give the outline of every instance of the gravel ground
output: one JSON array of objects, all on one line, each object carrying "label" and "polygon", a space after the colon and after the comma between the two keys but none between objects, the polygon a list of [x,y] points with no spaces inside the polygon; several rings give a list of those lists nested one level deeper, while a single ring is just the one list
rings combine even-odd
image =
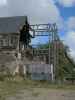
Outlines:
[{"label": "gravel ground", "polygon": [[41,88],[28,88],[30,89],[26,89],[18,91],[17,93],[12,96],[8,96],[4,99],[2,100],[75,100],[75,90],[67,90],[55,89]]}]

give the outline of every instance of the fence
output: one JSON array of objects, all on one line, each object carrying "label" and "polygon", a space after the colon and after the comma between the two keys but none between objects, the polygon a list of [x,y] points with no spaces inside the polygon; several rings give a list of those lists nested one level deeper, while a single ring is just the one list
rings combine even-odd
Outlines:
[{"label": "fence", "polygon": [[52,80],[53,76],[52,74],[53,74],[51,67],[49,64],[29,64],[26,66],[26,70],[28,74],[29,73],[32,80]]}]

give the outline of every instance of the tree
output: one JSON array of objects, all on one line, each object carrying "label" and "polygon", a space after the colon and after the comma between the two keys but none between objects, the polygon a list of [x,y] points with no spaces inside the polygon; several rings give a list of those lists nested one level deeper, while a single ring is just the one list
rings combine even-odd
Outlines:
[{"label": "tree", "polygon": [[28,45],[29,47],[29,44],[31,41],[32,36],[29,32],[29,30],[32,30],[28,22],[27,18],[26,16],[25,25],[23,25],[22,29],[20,31],[20,42],[24,45],[25,49]]},{"label": "tree", "polygon": [[74,83],[75,77],[75,63],[68,53],[66,53],[70,50],[69,49],[68,47],[65,47],[65,55],[68,61],[68,63],[67,70],[68,68],[67,73],[67,78],[65,79],[69,80],[73,81],[71,82]]},{"label": "tree", "polygon": [[[68,80],[69,78],[72,82],[72,84],[75,79],[75,72],[74,68],[75,70],[75,65],[73,61],[70,56],[69,54],[68,56],[69,48],[69,47],[64,45],[63,43],[59,41],[60,46],[59,44],[57,47],[57,49],[58,53],[57,51],[58,60],[58,64],[56,69],[55,76],[57,81],[60,80],[62,84],[62,82],[66,76],[67,78],[68,76],[69,74],[69,76]],[[44,49],[48,49],[49,47],[49,43],[42,45],[39,46],[39,48]],[[53,44],[54,46],[54,44],[51,43],[50,46],[51,49]]]}]

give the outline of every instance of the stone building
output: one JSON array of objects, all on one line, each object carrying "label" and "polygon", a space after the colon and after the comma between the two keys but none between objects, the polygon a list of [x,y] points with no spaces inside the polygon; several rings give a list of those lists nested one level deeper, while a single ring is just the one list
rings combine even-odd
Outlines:
[{"label": "stone building", "polygon": [[0,71],[4,71],[6,68],[10,70],[11,73],[13,73],[15,69],[17,64],[16,59],[16,53],[18,53],[19,47],[19,32],[20,28],[24,25],[25,20],[25,16],[15,16],[13,17],[0,17]]},{"label": "stone building", "polygon": [[[31,79],[36,80],[51,80],[52,75],[50,65],[44,64],[44,62],[41,63],[43,64],[39,64],[40,62],[39,60],[35,61],[33,58],[33,57],[30,47],[28,51],[28,47],[27,49],[27,53],[25,49],[24,53],[23,50],[20,55],[19,50],[19,43],[20,45],[19,40],[20,35],[19,31],[21,27],[25,24],[25,16],[17,16],[13,17],[4,17],[0,18],[0,74],[2,73],[7,74],[9,73],[14,75],[16,73],[23,74],[21,73],[22,71],[25,75],[27,71],[30,73],[31,73]],[[29,68],[28,70],[28,66],[25,65],[29,65]],[[23,59],[20,58],[22,57]],[[36,74],[36,78],[35,76]]]}]

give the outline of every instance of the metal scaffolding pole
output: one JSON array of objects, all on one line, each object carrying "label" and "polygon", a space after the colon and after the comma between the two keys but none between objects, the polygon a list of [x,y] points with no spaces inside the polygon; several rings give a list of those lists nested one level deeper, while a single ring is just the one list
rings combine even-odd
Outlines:
[{"label": "metal scaffolding pole", "polygon": [[[53,80],[55,80],[55,75],[56,74],[55,71],[56,71],[56,67],[57,67],[58,61],[57,60],[59,59],[57,58],[58,57],[58,54],[57,53],[59,53],[57,52],[57,28],[55,22],[54,24],[36,24],[36,25],[31,25],[32,29],[35,30],[35,35],[34,35],[36,38],[37,36],[48,36],[48,40],[49,40],[49,47],[47,52],[48,52],[48,60],[49,60],[49,64],[53,66],[53,73],[54,75],[53,75]],[[38,54],[40,55],[39,53],[40,53],[38,49],[36,54],[37,56]],[[47,32],[50,34],[47,34]],[[36,34],[36,32],[38,33]],[[51,60],[53,61],[51,62]],[[40,51],[41,51],[41,50]],[[38,53],[38,54],[37,53]],[[44,53],[43,54],[44,54]]]},{"label": "metal scaffolding pole", "polygon": [[49,65],[50,63],[50,32],[49,34]]}]

